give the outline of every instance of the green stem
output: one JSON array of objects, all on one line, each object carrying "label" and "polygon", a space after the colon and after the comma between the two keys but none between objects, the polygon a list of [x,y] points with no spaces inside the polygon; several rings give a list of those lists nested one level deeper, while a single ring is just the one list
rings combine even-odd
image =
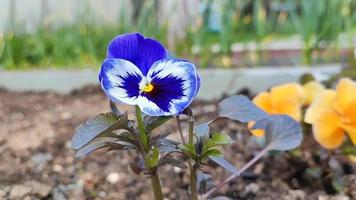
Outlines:
[{"label": "green stem", "polygon": [[141,111],[139,107],[137,105],[135,108],[136,112],[136,116],[139,130],[140,138],[140,140],[143,146],[143,150],[141,152],[142,156],[145,160],[145,163],[146,165],[149,169],[151,173],[151,178],[150,176],[151,182],[151,183],[155,199],[156,200],[163,200],[163,195],[161,190],[161,186],[158,174],[157,173],[157,168],[155,167],[149,167],[149,165],[147,159],[146,159],[149,154],[150,148],[149,150],[148,141],[148,137],[147,137],[145,128],[143,120]]},{"label": "green stem", "polygon": [[191,199],[194,200],[198,200],[197,187],[196,188],[197,182],[197,173],[196,173],[197,171],[195,166],[191,166],[191,165],[190,163],[191,168],[190,166],[190,180],[191,184],[190,182],[191,190]]},{"label": "green stem", "polygon": [[190,117],[189,124],[189,139],[188,141],[190,145],[193,145],[194,141],[194,132],[193,134],[194,129],[193,131],[194,125],[194,121],[193,117]]},{"label": "green stem", "polygon": [[140,137],[140,139],[143,145],[144,151],[147,152],[148,150],[148,143],[146,134],[144,125],[141,111],[139,107],[137,106],[135,106],[136,112],[136,116],[138,124],[139,131]]},{"label": "green stem", "polygon": [[[193,166],[189,160],[190,175],[190,179],[191,195],[191,199],[194,200],[198,200],[197,188],[196,187],[197,179],[197,175],[196,170],[197,172],[196,166],[194,163]],[[194,120],[193,116],[191,116],[189,122],[189,138],[188,142],[190,145],[194,145]]]},{"label": "green stem", "polygon": [[161,190],[161,186],[159,178],[159,175],[157,174],[157,170],[152,170],[151,179],[151,183],[155,199],[156,200],[163,200],[163,195]]}]

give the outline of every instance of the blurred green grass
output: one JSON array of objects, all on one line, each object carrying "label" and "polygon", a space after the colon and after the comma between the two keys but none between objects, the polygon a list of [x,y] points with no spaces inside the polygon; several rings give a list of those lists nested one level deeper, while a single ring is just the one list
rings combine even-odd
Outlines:
[{"label": "blurred green grass", "polygon": [[[356,2],[351,0],[302,0],[297,2],[277,0],[272,1],[252,0],[245,1],[225,0],[220,1],[223,11],[219,30],[212,30],[210,22],[213,5],[211,0],[204,0],[205,8],[198,19],[186,28],[184,38],[173,38],[174,46],[169,44],[169,21],[158,23],[160,17],[157,13],[157,0],[147,0],[145,1],[136,1],[139,10],[136,17],[127,14],[124,6],[120,6],[121,12],[117,24],[111,25],[93,24],[93,8],[88,7],[89,13],[74,24],[69,24],[59,27],[44,26],[31,33],[21,31],[21,27],[16,30],[12,30],[0,35],[0,69],[14,70],[19,69],[48,68],[98,68],[105,57],[107,45],[112,38],[119,34],[129,32],[140,32],[149,37],[153,37],[165,44],[174,55],[192,60],[202,67],[215,66],[230,67],[232,54],[231,46],[235,43],[241,43],[256,42],[258,52],[261,47],[261,44],[265,42],[297,35],[301,38],[304,44],[304,63],[310,64],[313,51],[318,50],[322,44],[325,48],[331,45],[337,46],[337,39],[342,32],[352,36],[356,31]],[[276,3],[285,9],[273,9],[272,3]],[[211,50],[214,45],[219,45],[218,51]],[[257,64],[260,55],[257,51]]]}]

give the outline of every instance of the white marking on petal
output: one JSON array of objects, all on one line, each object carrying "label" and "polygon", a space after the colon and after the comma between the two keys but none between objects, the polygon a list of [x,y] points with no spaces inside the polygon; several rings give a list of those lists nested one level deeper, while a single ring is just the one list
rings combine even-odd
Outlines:
[{"label": "white marking on petal", "polygon": [[109,97],[111,99],[116,102],[120,101],[132,105],[136,105],[135,98],[131,97],[128,97],[126,88],[117,87],[123,84],[123,79],[119,77],[122,77],[136,75],[142,79],[143,77],[142,72],[132,63],[126,60],[120,59],[106,59],[102,65],[101,73],[102,77],[101,83],[102,87],[105,92]]},{"label": "white marking on petal", "polygon": [[[170,75],[179,78],[183,79],[183,92],[184,96],[179,99],[173,99],[170,103],[169,112],[163,112],[162,110],[160,115],[173,115],[178,114],[184,110],[193,100],[196,94],[197,89],[198,85],[198,79],[195,66],[191,63],[187,61],[181,60],[161,60],[154,63],[150,69],[147,75],[147,80],[151,81],[153,77],[164,78]],[[156,109],[153,105],[152,107],[145,106],[142,101],[139,105],[140,105],[141,109],[145,108],[147,112],[146,113],[150,115],[158,113],[160,113],[156,110],[160,108],[156,105]],[[146,100],[148,101],[155,105],[152,101]]]}]

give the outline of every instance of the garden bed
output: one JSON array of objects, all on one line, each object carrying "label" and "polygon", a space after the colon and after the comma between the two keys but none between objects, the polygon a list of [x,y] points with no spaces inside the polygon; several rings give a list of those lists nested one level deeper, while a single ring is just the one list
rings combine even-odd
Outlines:
[{"label": "garden bed", "polygon": [[[74,152],[70,147],[70,140],[77,124],[98,113],[108,111],[107,99],[97,85],[74,91],[66,95],[61,95],[51,92],[14,92],[0,89],[0,199],[77,199],[152,199],[148,182],[144,175],[136,176],[128,169],[130,152],[115,152],[105,153],[105,150],[98,151],[83,159],[74,160]],[[306,135],[303,144],[298,150],[281,154],[275,152],[264,158],[248,172],[220,190],[219,194],[225,194],[232,199],[341,199],[356,199],[356,166],[338,151],[329,152],[321,148],[310,135]],[[253,156],[260,149],[255,140],[241,124],[221,121],[215,124],[213,128],[228,134],[237,142],[224,149],[226,158],[239,167]],[[189,180],[180,169],[165,166],[160,169],[164,196],[168,199],[187,199],[187,191]],[[216,112],[216,102],[209,102],[198,101],[192,105],[197,121],[205,121]],[[211,162],[203,170],[212,173],[216,181],[220,180],[227,175],[225,171]],[[178,137],[176,125],[172,122],[166,127],[173,130],[170,137],[174,138]]]}]

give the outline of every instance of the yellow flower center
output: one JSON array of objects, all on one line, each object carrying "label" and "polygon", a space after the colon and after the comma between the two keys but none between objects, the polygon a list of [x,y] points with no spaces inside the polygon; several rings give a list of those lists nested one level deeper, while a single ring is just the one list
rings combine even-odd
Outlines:
[{"label": "yellow flower center", "polygon": [[143,87],[143,92],[147,92],[145,93],[151,92],[154,88],[154,86],[150,83],[146,85]]}]

